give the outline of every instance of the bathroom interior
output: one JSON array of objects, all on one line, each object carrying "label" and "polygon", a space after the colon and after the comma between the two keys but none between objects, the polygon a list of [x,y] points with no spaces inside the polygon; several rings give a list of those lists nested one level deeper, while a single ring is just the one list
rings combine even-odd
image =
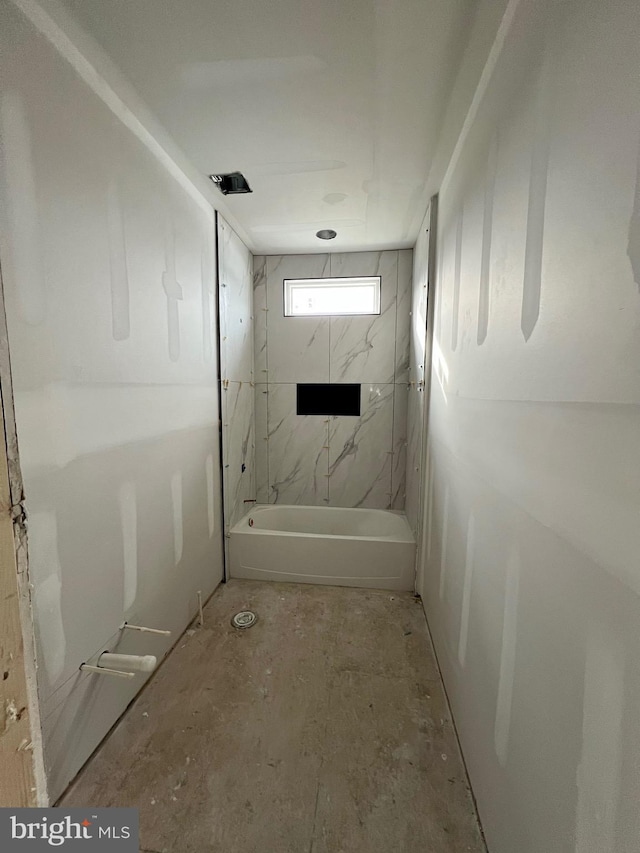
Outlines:
[{"label": "bathroom interior", "polygon": [[325,853],[636,853],[640,847],[640,630],[640,5],[634,0],[284,0],[225,4],[212,0],[4,0],[0,5],[0,387],[6,452],[1,473],[0,807],[135,807],[143,853],[225,853],[232,850]]}]

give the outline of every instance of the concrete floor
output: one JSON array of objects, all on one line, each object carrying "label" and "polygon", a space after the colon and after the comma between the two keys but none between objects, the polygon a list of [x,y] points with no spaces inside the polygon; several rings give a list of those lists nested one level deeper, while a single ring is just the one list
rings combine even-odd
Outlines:
[{"label": "concrete floor", "polygon": [[[304,585],[233,581],[219,588],[205,610],[205,627],[186,635],[62,799],[63,806],[139,806],[142,850],[157,853],[362,853],[482,853],[484,849],[420,604],[411,594]],[[254,627],[241,632],[231,627],[229,618],[240,609],[256,610],[260,619]]]}]

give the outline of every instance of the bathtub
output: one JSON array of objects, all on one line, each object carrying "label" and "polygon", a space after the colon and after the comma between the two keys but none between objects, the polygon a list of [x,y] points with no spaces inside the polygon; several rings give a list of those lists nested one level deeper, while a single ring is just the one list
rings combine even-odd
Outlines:
[{"label": "bathtub", "polygon": [[264,505],[256,505],[230,532],[230,577],[239,578],[402,590],[414,590],[415,541],[405,516],[400,513],[374,509]]}]

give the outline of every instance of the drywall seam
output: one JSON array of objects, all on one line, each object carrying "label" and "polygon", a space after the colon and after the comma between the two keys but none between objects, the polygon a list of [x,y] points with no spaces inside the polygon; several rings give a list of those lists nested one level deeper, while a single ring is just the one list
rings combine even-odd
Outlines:
[{"label": "drywall seam", "polygon": [[509,0],[488,57],[479,80],[476,90],[444,175],[440,190],[440,194],[444,193],[455,169],[472,126],[475,120],[482,102],[487,91],[501,54],[521,0]]},{"label": "drywall seam", "polygon": [[110,180],[107,192],[107,221],[111,294],[112,314],[112,334],[115,341],[127,340],[130,336],[130,296],[126,249],[126,238],[124,218],[118,180],[114,177]]},{"label": "drywall seam", "polygon": [[18,298],[20,312],[26,324],[37,326],[43,323],[46,312],[46,297],[42,258],[42,247],[38,233],[38,202],[36,181],[33,166],[31,133],[22,96],[17,90],[9,89],[0,96],[0,131],[2,139],[2,152],[5,165],[3,172],[6,191],[6,228],[15,246],[12,262],[15,269],[15,279],[20,282]]},{"label": "drywall seam", "polygon": [[496,130],[491,141],[487,162],[484,194],[482,244],[478,306],[477,343],[480,347],[487,338],[491,301],[491,245],[493,233],[493,209],[499,145],[498,130]]},{"label": "drywall seam", "polygon": [[542,268],[544,244],[545,214],[551,139],[550,134],[550,125],[553,102],[553,78],[551,65],[554,57],[548,56],[544,58],[537,86],[534,128],[532,146],[523,281],[521,320],[521,328],[525,341],[528,341],[538,321],[540,310],[542,282]]}]

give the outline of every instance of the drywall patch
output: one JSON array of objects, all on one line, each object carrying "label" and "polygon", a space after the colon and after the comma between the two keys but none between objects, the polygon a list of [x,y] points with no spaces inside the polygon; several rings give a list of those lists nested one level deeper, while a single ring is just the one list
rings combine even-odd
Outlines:
[{"label": "drywall patch", "polygon": [[31,136],[26,110],[21,96],[15,89],[3,93],[0,103],[0,123],[4,164],[3,170],[6,210],[5,227],[10,231],[12,251],[10,257],[10,263],[17,293],[20,313],[25,323],[36,326],[43,323],[46,315],[46,301],[40,240],[36,179],[33,166]]},{"label": "drywall patch", "polygon": [[439,593],[439,597],[442,602],[444,595],[447,565],[447,547],[450,497],[449,490],[449,486],[447,483],[445,490],[443,509],[443,516],[441,542],[441,557],[440,570]]},{"label": "drywall patch", "polygon": [[215,528],[214,501],[214,462],[213,457],[210,453],[206,458],[205,464],[207,499],[207,507],[208,525],[209,539],[213,536]]},{"label": "drywall patch", "polygon": [[490,270],[493,223],[493,209],[498,156],[498,134],[496,130],[490,145],[487,162],[485,183],[480,281],[478,307],[478,317],[477,340],[478,345],[482,345],[487,337],[490,307]]},{"label": "drywall patch", "polygon": [[178,302],[183,300],[182,288],[177,280],[176,265],[175,231],[173,223],[169,214],[167,214],[165,232],[165,270],[162,275],[162,286],[167,298],[168,348],[170,360],[176,362],[180,357],[180,335]]},{"label": "drywall patch", "polygon": [[174,544],[174,558],[176,566],[181,562],[183,551],[183,488],[182,473],[178,471],[173,473],[171,480],[171,489],[173,516]]},{"label": "drywall patch", "polygon": [[506,576],[500,668],[494,735],[495,752],[502,767],[506,766],[511,718],[512,699],[516,659],[517,620],[520,567],[520,557],[515,543],[511,548],[508,560]]},{"label": "drywall patch", "polygon": [[623,720],[625,651],[612,637],[610,632],[594,629],[587,641],[584,680],[582,740],[582,752],[576,778],[578,791],[575,853],[615,853],[617,848],[615,839],[616,815],[620,792],[622,726]]},{"label": "drywall patch", "polygon": [[634,197],[634,204],[629,226],[629,232],[627,253],[631,264],[634,280],[640,291],[640,146],[639,148],[638,155],[636,181]]},{"label": "drywall patch", "polygon": [[550,147],[550,128],[553,99],[552,63],[549,53],[544,61],[538,78],[535,106],[535,121],[531,159],[523,286],[521,321],[521,327],[525,340],[528,341],[537,323],[540,310],[545,214]]},{"label": "drywall patch", "polygon": [[35,588],[34,599],[41,648],[48,680],[52,686],[63,672],[66,652],[66,642],[62,612],[62,569],[59,556],[57,519],[53,510],[30,513],[28,522],[29,558],[31,578]]},{"label": "drywall patch", "polygon": [[126,240],[123,215],[119,188],[116,180],[112,179],[109,184],[107,192],[107,215],[112,309],[112,333],[115,340],[119,341],[127,339],[130,334],[130,309],[129,286],[126,251]]},{"label": "drywall patch", "polygon": [[118,500],[120,511],[123,545],[124,589],[123,588],[124,608],[125,612],[133,605],[137,592],[138,559],[137,548],[137,507],[135,482],[126,480],[120,487],[118,491]]},{"label": "drywall patch", "polygon": [[452,351],[456,351],[458,340],[461,271],[464,209],[462,203],[461,205],[457,221],[455,244],[453,301],[452,310],[452,326],[451,345]]},{"label": "drywall patch", "polygon": [[474,566],[475,536],[475,519],[472,511],[468,519],[467,532],[466,553],[460,628],[458,651],[458,659],[461,666],[465,667],[470,613],[471,592]]}]

